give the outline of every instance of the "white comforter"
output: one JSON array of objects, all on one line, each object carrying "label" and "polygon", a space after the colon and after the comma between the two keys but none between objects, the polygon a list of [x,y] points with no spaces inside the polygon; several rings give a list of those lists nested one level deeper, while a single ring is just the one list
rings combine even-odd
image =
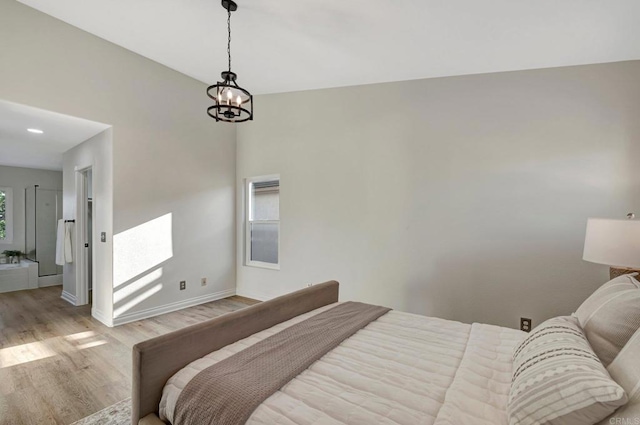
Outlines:
[{"label": "white comforter", "polygon": [[[254,412],[247,423],[253,425],[263,424],[298,425],[378,424],[493,425],[507,424],[506,405],[511,378],[511,356],[514,346],[523,339],[525,334],[516,330],[481,324],[466,324],[394,311],[390,311],[355,334],[319,360],[260,405]],[[176,402],[183,388],[199,371],[285,328],[334,306],[330,305],[295,318],[233,344],[193,362],[171,378],[164,389],[160,407],[160,418],[172,422]]]}]

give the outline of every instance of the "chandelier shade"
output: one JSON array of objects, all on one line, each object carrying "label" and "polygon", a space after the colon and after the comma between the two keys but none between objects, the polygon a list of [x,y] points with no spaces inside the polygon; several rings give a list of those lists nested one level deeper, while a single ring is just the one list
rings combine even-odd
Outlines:
[{"label": "chandelier shade", "polygon": [[214,105],[207,108],[207,113],[217,121],[230,122],[244,122],[253,119],[253,97],[247,90],[239,86],[236,82],[237,77],[235,73],[228,71],[221,72],[222,81],[208,87],[207,92],[208,96],[214,100]]},{"label": "chandelier shade", "polygon": [[237,74],[231,71],[231,53],[230,49],[231,41],[231,28],[230,24],[231,12],[237,10],[237,4],[232,0],[222,0],[222,6],[227,10],[228,16],[227,25],[228,23],[228,70],[221,73],[222,80],[207,88],[207,95],[214,101],[214,105],[209,107],[207,110],[208,115],[217,121],[238,123],[253,120],[253,98],[250,92],[237,84]]}]

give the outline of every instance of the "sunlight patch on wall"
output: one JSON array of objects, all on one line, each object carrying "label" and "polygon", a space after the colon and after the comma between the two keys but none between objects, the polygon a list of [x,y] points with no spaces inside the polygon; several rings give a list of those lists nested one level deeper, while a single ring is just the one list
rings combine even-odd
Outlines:
[{"label": "sunlight patch on wall", "polygon": [[162,216],[115,235],[113,239],[114,277],[114,287],[116,288],[157,266],[173,256],[172,239],[172,213]]},{"label": "sunlight patch on wall", "polygon": [[139,295],[133,298],[129,301],[125,303],[121,306],[117,306],[114,310],[114,318],[120,317],[124,313],[161,290],[163,287],[162,282],[157,284]]},{"label": "sunlight patch on wall", "polygon": [[115,304],[122,302],[126,298],[131,296],[141,291],[147,286],[162,277],[163,272],[162,267],[144,276],[139,279],[135,280],[124,286],[115,290],[113,299]]}]

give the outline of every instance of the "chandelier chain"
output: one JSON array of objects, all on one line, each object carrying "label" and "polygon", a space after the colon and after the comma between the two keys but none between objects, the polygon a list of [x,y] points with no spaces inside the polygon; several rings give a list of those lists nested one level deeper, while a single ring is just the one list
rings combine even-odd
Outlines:
[{"label": "chandelier chain", "polygon": [[228,54],[228,69],[230,73],[231,71],[231,52],[230,48],[231,44],[231,26],[230,22],[231,16],[231,11],[229,7],[228,12],[228,18],[227,22],[228,26],[228,46],[227,50]]}]

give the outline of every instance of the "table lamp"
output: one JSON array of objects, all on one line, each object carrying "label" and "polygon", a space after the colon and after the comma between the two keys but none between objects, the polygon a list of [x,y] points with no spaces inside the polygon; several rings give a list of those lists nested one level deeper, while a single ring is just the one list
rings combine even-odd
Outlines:
[{"label": "table lamp", "polygon": [[583,260],[610,266],[610,273],[611,279],[621,275],[640,271],[640,220],[635,220],[635,214],[629,213],[626,219],[608,219],[592,218],[588,219],[584,247]]}]

